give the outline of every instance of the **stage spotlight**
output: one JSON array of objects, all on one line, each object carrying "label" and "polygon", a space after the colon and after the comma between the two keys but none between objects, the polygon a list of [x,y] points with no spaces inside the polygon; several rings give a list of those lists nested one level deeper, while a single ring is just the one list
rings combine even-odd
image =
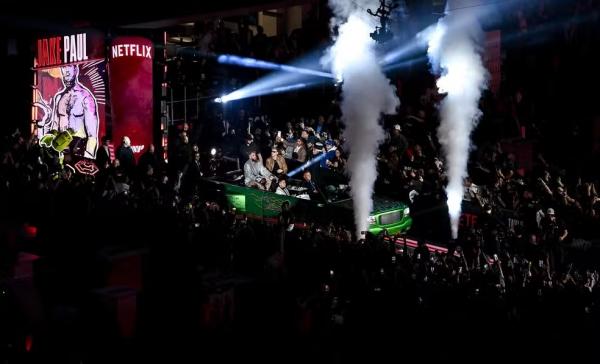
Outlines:
[{"label": "stage spotlight", "polygon": [[343,77],[340,75],[339,74],[336,78],[334,85],[335,87],[339,87],[343,82]]},{"label": "stage spotlight", "polygon": [[[438,29],[437,22],[426,27],[420,31],[413,37],[405,43],[401,44],[385,53],[379,63],[384,66],[408,59],[413,58],[418,55],[425,54],[426,52],[431,33]],[[456,0],[446,2],[446,10],[459,11],[463,10],[475,12],[478,19],[485,19],[487,23],[496,18],[501,9],[508,10],[512,1],[507,1],[503,5],[501,1],[489,0]],[[438,14],[441,16],[444,14]]]},{"label": "stage spotlight", "polygon": [[419,52],[425,53],[427,46],[426,42],[421,42],[416,39],[414,39],[407,44],[399,48],[393,50],[386,54],[380,62],[381,66],[386,66],[390,64],[395,62],[400,61],[414,55]]},{"label": "stage spotlight", "polygon": [[[276,71],[269,74],[238,89],[220,98],[221,102],[225,102],[290,91],[301,89],[305,89],[333,81],[333,76],[329,73],[318,71],[314,71],[321,67],[322,50],[316,50],[301,58],[293,61],[293,66],[287,66],[277,65]],[[259,64],[262,65],[270,63],[251,59],[246,59],[235,56],[222,55],[216,58],[221,62],[226,63],[233,60],[239,61],[247,65]]]},{"label": "stage spotlight", "polygon": [[222,103],[224,104],[231,100],[232,99],[228,96],[231,95],[231,94],[227,95],[223,95],[214,99],[214,102],[218,103]]},{"label": "stage spotlight", "polygon": [[[315,78],[311,81],[293,83],[289,83],[292,79],[284,77],[279,76],[273,79],[265,78],[250,84],[219,98],[221,103],[254,97],[287,92],[303,89],[322,84],[324,79],[322,78]],[[304,77],[297,77],[294,79],[304,79]]]},{"label": "stage spotlight", "polygon": [[404,60],[410,57],[414,57],[416,54],[421,53],[425,54],[427,47],[427,37],[421,34],[427,34],[436,28],[435,24],[429,26],[415,35],[414,37],[407,42],[385,53],[379,63],[383,66],[386,66],[393,63]]},{"label": "stage spotlight", "polygon": [[277,71],[278,70],[293,73],[322,77],[329,78],[334,78],[331,73],[320,71],[308,68],[304,68],[295,66],[279,64],[251,58],[223,54],[217,57],[217,61],[222,64],[226,64],[243,67],[273,70]]},{"label": "stage spotlight", "polygon": [[389,64],[384,66],[383,69],[384,72],[396,71],[420,64],[426,63],[428,59],[427,56],[423,55],[423,56],[415,58],[400,62]]},{"label": "stage spotlight", "polygon": [[243,91],[244,87],[240,88],[242,89],[236,90],[226,95],[224,95],[219,98],[221,103],[225,104],[226,103],[230,101],[233,101],[241,99],[248,97],[246,93]]},{"label": "stage spotlight", "polygon": [[333,147],[328,151],[324,152],[320,154],[316,157],[306,162],[300,166],[293,170],[287,173],[287,177],[291,177],[303,171],[313,165],[328,157],[332,158],[335,154],[335,149],[336,151],[337,147]]},{"label": "stage spotlight", "polygon": [[272,90],[274,94],[275,93],[278,93],[291,91],[304,88],[308,85],[305,83],[297,83],[299,84],[294,84],[285,86],[277,87]]}]

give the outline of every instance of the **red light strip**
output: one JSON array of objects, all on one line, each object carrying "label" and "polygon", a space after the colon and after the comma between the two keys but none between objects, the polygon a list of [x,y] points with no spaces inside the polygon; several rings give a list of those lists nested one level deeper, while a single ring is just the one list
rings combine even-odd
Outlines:
[{"label": "red light strip", "polygon": [[[429,250],[429,251],[434,252],[447,253],[448,249],[444,247],[428,243],[424,244],[426,245]],[[417,241],[412,239],[406,238],[406,244],[408,247],[415,248],[419,245]],[[394,243],[398,246],[403,246],[404,244],[404,239],[395,239]],[[385,239],[388,240],[392,240],[389,237]]]}]

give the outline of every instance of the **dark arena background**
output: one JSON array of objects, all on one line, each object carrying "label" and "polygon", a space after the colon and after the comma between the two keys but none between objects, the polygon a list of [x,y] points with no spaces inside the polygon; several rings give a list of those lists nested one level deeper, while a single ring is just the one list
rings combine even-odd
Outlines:
[{"label": "dark arena background", "polygon": [[0,363],[141,363],[149,362],[290,363],[527,361],[599,362],[596,340],[600,337],[600,123],[597,86],[600,82],[600,0],[223,0],[182,3],[125,4],[121,2],[10,4],[0,15],[0,63],[6,84],[0,92],[4,110],[0,127]]}]

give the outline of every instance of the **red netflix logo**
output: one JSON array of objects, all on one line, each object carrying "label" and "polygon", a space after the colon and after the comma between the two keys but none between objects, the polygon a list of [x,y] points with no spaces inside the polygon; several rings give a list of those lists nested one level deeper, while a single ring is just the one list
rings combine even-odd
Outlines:
[{"label": "red netflix logo", "polygon": [[125,56],[131,56],[142,57],[152,59],[151,51],[152,47],[151,46],[136,44],[120,44],[111,46],[112,52],[112,59]]},{"label": "red netflix logo", "polygon": [[134,155],[137,159],[149,144],[153,143],[153,63],[152,58],[154,50],[152,41],[143,37],[127,36],[114,38],[110,48],[109,71],[112,113],[112,133],[113,140],[120,140],[126,135],[131,139]]}]

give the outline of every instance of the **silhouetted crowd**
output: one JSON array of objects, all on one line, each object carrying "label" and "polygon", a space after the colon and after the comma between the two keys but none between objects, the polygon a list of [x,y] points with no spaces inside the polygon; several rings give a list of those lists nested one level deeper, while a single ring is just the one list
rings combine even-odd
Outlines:
[{"label": "silhouetted crowd", "polygon": [[[166,346],[177,344],[164,332],[177,332],[202,341],[207,354],[234,360],[241,354],[225,350],[230,346],[256,350],[272,350],[283,355],[294,352],[298,361],[315,357],[334,362],[359,358],[377,360],[394,353],[396,340],[412,346],[425,358],[460,358],[497,349],[497,340],[506,342],[506,356],[521,348],[533,356],[532,348],[524,345],[532,326],[545,334],[541,342],[578,346],[592,337],[597,318],[597,252],[592,240],[581,242],[569,235],[578,230],[562,221],[567,207],[581,220],[586,212],[584,206],[554,205],[560,200],[559,183],[546,174],[537,179],[530,193],[548,200],[532,210],[531,222],[504,227],[494,213],[499,203],[484,199],[483,187],[465,183],[467,194],[483,207],[476,226],[464,229],[459,239],[448,244],[448,253],[432,253],[421,238],[416,248],[409,247],[402,237],[378,236],[356,241],[348,228],[331,224],[299,221],[285,205],[275,225],[249,219],[201,192],[198,181],[211,171],[207,162],[200,164],[200,153],[194,145],[188,161],[165,163],[157,151],[150,147],[136,165],[121,164],[118,158],[106,163],[94,177],[78,174],[67,167],[59,173],[50,173],[37,143],[15,136],[3,154],[2,169],[3,232],[2,273],[9,278],[18,262],[18,253],[26,248],[42,256],[44,264],[33,273],[46,317],[31,328],[36,340],[35,353],[61,358],[92,353],[135,355],[137,349],[160,350],[153,340],[164,340]],[[98,258],[108,247],[121,250],[146,249],[143,288],[138,294],[140,302],[136,326],[140,335],[123,347],[116,332],[89,317],[96,312],[82,299],[106,284]],[[2,329],[6,342],[23,339],[16,332],[26,324],[27,311]],[[37,236],[31,241],[19,235],[24,222],[37,227]],[[57,344],[77,333],[90,335],[70,348]],[[258,328],[267,335],[269,344],[244,337]],[[27,310],[20,306],[5,305],[4,316]],[[422,156],[414,144],[408,160],[419,161]],[[413,185],[408,192],[417,191],[413,205],[427,192]],[[468,355],[453,349],[477,345]],[[65,325],[65,309],[70,318],[79,324]],[[594,183],[582,190],[595,195]],[[429,344],[444,350],[428,353]],[[455,327],[470,333],[454,335]],[[181,167],[169,173],[170,163]],[[115,154],[126,155],[122,145]],[[409,178],[418,182],[419,171]],[[500,231],[510,235],[500,241]],[[570,338],[562,338],[565,329]],[[5,351],[15,355],[17,349]]]}]

